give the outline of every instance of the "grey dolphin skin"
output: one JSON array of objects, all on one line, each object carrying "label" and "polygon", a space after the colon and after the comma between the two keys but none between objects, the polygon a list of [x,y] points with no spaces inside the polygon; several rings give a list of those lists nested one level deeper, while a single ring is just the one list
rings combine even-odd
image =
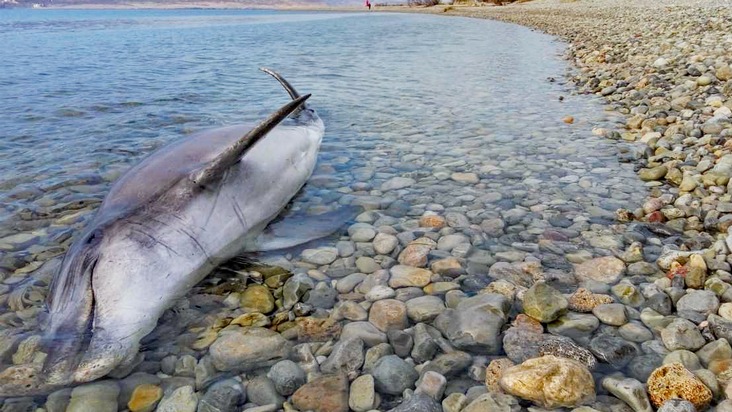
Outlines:
[{"label": "grey dolphin skin", "polygon": [[[0,397],[44,394],[60,387],[95,380],[132,361],[138,353],[141,339],[152,331],[163,312],[220,264],[247,249],[268,249],[267,244],[260,244],[262,232],[304,185],[313,172],[324,131],[324,123],[305,102],[310,95],[300,96],[291,85],[278,74],[268,69],[261,69],[277,79],[293,99],[258,125],[237,125],[201,132],[179,140],[158,150],[128,171],[115,183],[83,234],[72,244],[51,284],[48,300],[48,323],[43,335],[43,351],[48,353],[43,366],[13,365],[0,372]],[[314,235],[281,244],[285,246],[313,239]],[[289,116],[294,124],[279,124]]]}]

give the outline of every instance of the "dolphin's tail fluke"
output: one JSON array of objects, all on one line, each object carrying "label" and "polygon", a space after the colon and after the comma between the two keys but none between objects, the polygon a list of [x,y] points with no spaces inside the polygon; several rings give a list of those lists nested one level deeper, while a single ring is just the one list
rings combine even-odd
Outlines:
[{"label": "dolphin's tail fluke", "polygon": [[[297,99],[301,96],[290,83],[277,72],[271,69],[265,67],[261,67],[260,70],[276,79],[283,87],[285,89],[292,99]],[[312,110],[304,110],[308,108],[308,104],[304,102],[296,108],[289,117],[297,120],[301,123],[308,123],[316,118]]]},{"label": "dolphin's tail fluke", "polygon": [[271,69],[265,67],[261,67],[260,70],[270,75],[278,81],[288,93],[293,100],[299,98],[300,95],[291,84],[278,73]]}]

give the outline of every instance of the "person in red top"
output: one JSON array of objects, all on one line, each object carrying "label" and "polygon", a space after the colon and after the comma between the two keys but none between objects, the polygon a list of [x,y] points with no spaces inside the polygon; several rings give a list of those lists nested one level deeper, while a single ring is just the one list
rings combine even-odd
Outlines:
[{"label": "person in red top", "polygon": [[371,9],[371,5],[370,0],[365,0],[365,5],[370,11]]}]

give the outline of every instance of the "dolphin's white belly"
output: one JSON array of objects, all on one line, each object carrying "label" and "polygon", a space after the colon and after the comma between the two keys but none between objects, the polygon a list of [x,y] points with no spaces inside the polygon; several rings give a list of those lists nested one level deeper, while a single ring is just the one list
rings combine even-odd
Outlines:
[{"label": "dolphin's white belly", "polygon": [[[218,185],[206,189],[206,194],[195,197],[185,208],[174,215],[157,215],[155,221],[129,225],[131,232],[125,242],[130,242],[129,248],[120,244],[120,254],[126,250],[135,251],[136,256],[128,256],[120,261],[138,260],[146,263],[146,271],[129,271],[126,277],[108,277],[103,280],[110,284],[94,288],[107,296],[98,296],[96,326],[111,331],[130,330],[126,328],[105,327],[104,320],[125,318],[136,324],[137,340],[153,330],[156,321],[165,309],[208,274],[214,267],[243,251],[245,239],[256,236],[287,204],[306,182],[314,168],[322,134],[322,122],[318,128],[305,127],[276,129],[246,153],[242,161],[235,165]],[[145,226],[155,226],[155,239],[146,239]],[[98,265],[115,266],[117,260],[107,260],[102,256]],[[150,287],[144,291],[134,288],[129,288],[129,284],[145,284]],[[142,251],[135,245],[147,241],[150,246]],[[124,308],[127,313],[120,315],[120,308]],[[110,310],[109,317],[103,315],[106,310]]]},{"label": "dolphin's white belly", "polygon": [[204,239],[211,255],[218,260],[227,260],[243,250],[245,238],[256,237],[266,225],[275,218],[303,186],[311,175],[315,166],[322,132],[311,128],[301,127],[284,133],[274,133],[253,147],[231,171],[222,183],[219,190],[193,204],[187,212],[200,230],[199,240]]}]

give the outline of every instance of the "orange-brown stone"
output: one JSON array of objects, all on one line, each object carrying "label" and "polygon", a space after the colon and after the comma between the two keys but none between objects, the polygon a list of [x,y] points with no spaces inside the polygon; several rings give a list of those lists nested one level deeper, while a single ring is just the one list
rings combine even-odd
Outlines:
[{"label": "orange-brown stone", "polygon": [[708,406],[712,399],[712,392],[706,385],[690,371],[685,368],[681,363],[672,363],[663,365],[652,372],[647,382],[647,389],[653,404],[658,408],[666,401],[674,398],[687,400],[693,404],[697,410],[703,410]]},{"label": "orange-brown stone", "polygon": [[443,216],[428,214],[430,215],[425,215],[420,218],[419,223],[420,227],[427,227],[440,229],[446,227],[446,220]]},{"label": "orange-brown stone", "polygon": [[146,412],[154,410],[156,403],[162,398],[163,392],[162,388],[156,385],[148,384],[137,385],[133,391],[130,399],[127,405],[131,412]]},{"label": "orange-brown stone", "polygon": [[340,323],[331,318],[327,318],[321,319],[309,317],[295,319],[298,327],[298,340],[302,342],[318,342],[327,341],[336,338],[340,335],[342,329]]},{"label": "orange-brown stone", "polygon": [[337,375],[326,375],[318,378],[300,387],[292,396],[292,402],[297,409],[303,411],[328,412],[348,412],[349,384],[347,377],[343,374]]},{"label": "orange-brown stone", "polygon": [[485,383],[489,392],[494,393],[504,393],[498,382],[502,376],[504,371],[513,366],[515,366],[514,362],[507,358],[499,358],[491,361],[486,369],[486,374]]},{"label": "orange-brown stone", "polygon": [[613,303],[614,301],[611,296],[600,294],[595,294],[583,288],[579,288],[568,300],[569,304],[569,309],[574,311],[586,313],[592,312],[595,307],[601,304]]},{"label": "orange-brown stone", "polygon": [[515,327],[532,331],[536,333],[543,333],[544,331],[542,324],[536,320],[524,314],[518,314],[512,324]]}]

